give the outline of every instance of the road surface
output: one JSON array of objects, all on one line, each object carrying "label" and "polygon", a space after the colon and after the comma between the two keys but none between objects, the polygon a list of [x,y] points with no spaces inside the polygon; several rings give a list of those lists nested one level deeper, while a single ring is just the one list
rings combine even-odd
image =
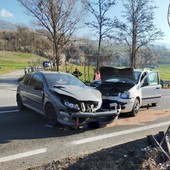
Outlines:
[{"label": "road surface", "polygon": [[11,73],[0,77],[0,170],[22,169],[38,165],[69,156],[77,155],[85,153],[89,153],[113,146],[121,144],[138,139],[144,138],[148,135],[152,134],[156,134],[160,131],[165,131],[170,123],[170,107],[169,103],[170,95],[170,90],[162,90],[162,99],[158,107],[152,107],[148,109],[145,107],[141,108],[139,113],[135,118],[122,116],[116,121],[104,127],[96,129],[88,129],[88,128],[73,130],[62,126],[54,127],[54,128],[47,125],[44,117],[28,109],[21,111],[17,110],[15,98],[17,82],[18,77],[22,76],[22,71],[17,73]]}]

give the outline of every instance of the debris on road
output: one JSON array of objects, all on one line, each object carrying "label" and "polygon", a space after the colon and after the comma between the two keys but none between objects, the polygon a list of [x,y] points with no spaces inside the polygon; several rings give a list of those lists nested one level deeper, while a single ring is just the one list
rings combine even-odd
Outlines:
[{"label": "debris on road", "polygon": [[[159,147],[154,146],[149,143],[147,138],[143,138],[143,139],[133,141],[123,144],[109,148],[103,149],[99,151],[94,152],[87,154],[78,155],[72,156],[58,160],[53,160],[53,161],[43,165],[35,167],[27,168],[30,170],[77,170],[82,169],[101,170],[105,169],[110,170],[144,170],[170,170],[170,161],[168,161],[166,157]],[[161,144],[160,143],[163,138],[159,139],[156,139],[157,143],[159,140],[159,145]]]},{"label": "debris on road", "polygon": [[148,135],[147,137],[149,141],[152,145],[154,147],[159,147],[160,149],[164,154],[168,161],[170,161],[170,146],[169,142],[170,142],[168,138],[169,138],[168,135],[168,134],[170,131],[170,124],[169,126],[166,131],[167,132],[160,131],[158,135],[157,136],[156,134],[157,138],[156,137],[152,135]]}]

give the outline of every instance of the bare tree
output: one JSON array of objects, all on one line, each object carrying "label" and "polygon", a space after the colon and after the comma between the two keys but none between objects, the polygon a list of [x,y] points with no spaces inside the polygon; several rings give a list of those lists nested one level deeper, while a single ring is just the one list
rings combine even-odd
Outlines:
[{"label": "bare tree", "polygon": [[147,67],[156,66],[157,64],[157,58],[155,54],[154,48],[151,46],[149,47],[140,49],[139,52],[140,50],[140,55],[137,65],[139,65],[141,67]]},{"label": "bare tree", "polygon": [[97,2],[92,1],[88,3],[88,10],[95,18],[95,20],[86,23],[87,25],[88,26],[94,30],[98,36],[98,43],[97,60],[97,64],[96,69],[99,70],[100,63],[100,59],[101,43],[104,38],[109,37],[111,33],[113,30],[114,25],[114,21],[112,19],[107,16],[107,14],[115,4],[115,1],[117,0],[97,0]]},{"label": "bare tree", "polygon": [[117,26],[118,30],[116,38],[122,43],[123,41],[128,47],[129,52],[130,56],[130,66],[135,68],[137,67],[138,51],[141,47],[146,46],[153,41],[161,39],[164,35],[162,31],[155,26],[153,22],[154,18],[154,9],[157,7],[150,5],[152,4],[152,0],[124,0],[124,1],[123,5],[125,9],[126,10],[122,11],[123,14],[123,18],[128,22],[121,22],[117,19]]},{"label": "bare tree", "polygon": [[84,7],[85,0],[18,0],[22,6],[26,9],[28,13],[36,19],[36,23],[35,21],[34,24],[39,31],[42,30],[43,35],[44,34],[46,29],[46,36],[51,40],[54,50],[56,66],[59,71],[59,67],[61,54],[65,45],[69,41],[70,37],[73,33],[75,31],[76,25],[81,19],[83,15],[84,9],[83,11]]},{"label": "bare tree", "polygon": [[32,48],[35,37],[35,32],[31,31],[26,27],[24,26],[20,26],[18,25],[16,30],[15,37],[15,42],[16,40],[15,44],[17,51],[28,52],[32,52]]}]

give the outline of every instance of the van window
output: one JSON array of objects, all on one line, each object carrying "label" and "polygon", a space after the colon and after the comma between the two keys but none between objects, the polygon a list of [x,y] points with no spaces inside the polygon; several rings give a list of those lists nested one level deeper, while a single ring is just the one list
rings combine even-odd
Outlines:
[{"label": "van window", "polygon": [[159,84],[159,77],[157,72],[151,72],[153,73],[149,73],[148,76],[148,85],[152,85]]}]

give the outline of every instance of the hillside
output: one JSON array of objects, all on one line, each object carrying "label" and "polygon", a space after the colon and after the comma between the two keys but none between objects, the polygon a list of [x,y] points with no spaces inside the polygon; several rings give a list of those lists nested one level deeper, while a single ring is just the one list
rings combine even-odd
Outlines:
[{"label": "hillside", "polygon": [[26,67],[28,67],[34,65],[39,66],[43,59],[42,57],[32,54],[26,53],[14,52],[4,51],[0,51],[0,74],[1,74],[9,72],[16,70],[23,69]]},{"label": "hillside", "polygon": [[[29,67],[34,65],[38,67],[41,65],[42,61],[46,60],[48,59],[44,59],[44,58],[34,54],[25,53],[17,52],[4,51],[0,51],[0,74],[2,74],[16,70],[20,69],[24,69],[25,67]],[[155,69],[159,70],[161,78],[161,79],[165,79],[170,80],[170,68],[169,70],[170,64],[161,64]],[[72,73],[75,68],[76,67],[80,68],[79,69],[83,74],[84,75],[80,77],[83,81],[85,80],[84,76],[86,76],[86,73],[83,66],[78,66],[74,64],[70,64],[67,66],[70,72]],[[93,78],[93,67],[91,67],[90,71],[91,81]],[[59,71],[65,71],[65,66],[59,68],[62,69]]]},{"label": "hillside", "polygon": [[10,22],[4,21],[5,20],[0,20],[0,30],[11,30],[12,31],[16,29],[16,25]]}]

